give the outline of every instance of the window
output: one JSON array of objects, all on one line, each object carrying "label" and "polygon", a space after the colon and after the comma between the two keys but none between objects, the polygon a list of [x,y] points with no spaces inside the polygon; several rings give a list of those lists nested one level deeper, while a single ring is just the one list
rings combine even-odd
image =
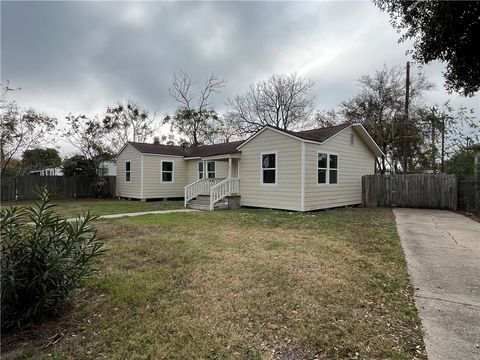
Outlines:
[{"label": "window", "polygon": [[130,182],[131,180],[131,168],[130,161],[127,161],[125,164],[125,178],[126,182]]},{"label": "window", "polygon": [[324,153],[318,153],[318,184],[326,184],[327,182],[327,175],[328,163],[327,158],[328,160],[328,155]]},{"label": "window", "polygon": [[162,161],[161,164],[161,182],[173,182],[173,169],[174,165],[172,161]]},{"label": "window", "polygon": [[350,134],[350,143],[353,147],[355,140],[355,136],[352,132],[352,134]]},{"label": "window", "polygon": [[268,154],[262,154],[261,157],[261,162],[262,178],[261,183],[264,184],[276,184],[276,153],[270,153]]},{"label": "window", "polygon": [[338,184],[338,155],[329,154],[325,153],[320,153],[319,151],[318,156],[318,165],[317,184]]},{"label": "window", "polygon": [[203,179],[204,177],[211,178],[215,178],[215,161],[207,162],[206,165],[206,169],[204,169],[204,162],[200,161],[198,163],[198,179]]},{"label": "window", "polygon": [[204,165],[202,161],[201,161],[199,162],[198,163],[198,179],[203,179],[204,177],[204,170],[203,165]]},{"label": "window", "polygon": [[338,156],[336,155],[331,155],[330,153],[329,158],[329,183],[332,184],[337,184],[338,176]]},{"label": "window", "polygon": [[215,161],[210,161],[212,162],[207,162],[207,177],[210,178],[215,178]]}]

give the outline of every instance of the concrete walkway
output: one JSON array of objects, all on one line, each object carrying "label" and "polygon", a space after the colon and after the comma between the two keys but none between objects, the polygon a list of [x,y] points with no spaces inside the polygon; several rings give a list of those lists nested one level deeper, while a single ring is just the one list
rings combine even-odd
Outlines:
[{"label": "concrete walkway", "polygon": [[415,292],[415,302],[424,327],[426,348],[429,359],[480,359],[480,224],[464,216],[448,211],[412,209],[394,209],[398,231],[408,264],[408,269]]},{"label": "concrete walkway", "polygon": [[[113,214],[103,215],[99,216],[99,219],[112,219],[124,217],[129,217],[147,215],[158,214],[179,213],[198,212],[198,210],[190,209],[174,209],[170,210],[163,210],[151,211],[139,212],[125,213]],[[66,220],[69,221],[74,221],[78,219],[76,218],[70,218]]]}]

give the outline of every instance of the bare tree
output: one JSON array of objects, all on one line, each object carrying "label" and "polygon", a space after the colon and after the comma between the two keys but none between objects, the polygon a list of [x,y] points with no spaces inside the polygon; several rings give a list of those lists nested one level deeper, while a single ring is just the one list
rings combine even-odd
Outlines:
[{"label": "bare tree", "polygon": [[295,130],[299,130],[305,128],[310,120],[314,109],[314,95],[312,91],[313,82],[300,77],[295,73],[287,75],[274,75],[266,80],[251,84],[247,93],[243,95],[236,96],[228,101],[229,110],[230,116],[236,120],[243,136],[254,133],[266,125],[278,127],[282,129]]},{"label": "bare tree", "polygon": [[2,86],[1,103],[0,142],[1,175],[3,175],[9,164],[15,154],[20,154],[24,151],[40,145],[45,145],[46,139],[50,133],[54,130],[57,123],[56,119],[47,115],[39,113],[32,109],[20,109],[15,101],[8,101],[7,97],[7,93],[15,89],[9,87],[7,82],[7,86]]},{"label": "bare tree", "polygon": [[193,83],[189,75],[181,69],[179,72],[174,74],[169,92],[172,97],[179,103],[181,108],[188,110],[194,110],[198,112],[204,111],[213,108],[212,99],[213,94],[218,93],[225,85],[225,80],[219,80],[214,74],[210,74],[203,87],[197,94],[194,89],[195,83]]},{"label": "bare tree", "polygon": [[90,118],[85,115],[76,115],[69,114],[66,118],[68,126],[64,131],[64,138],[71,144],[78,149],[85,159],[93,162],[96,174],[99,174],[99,168],[102,161],[110,160],[113,156],[113,152],[107,140],[107,131],[100,120],[96,117]]},{"label": "bare tree", "polygon": [[420,110],[424,108],[423,101],[423,92],[433,88],[433,84],[421,73],[412,78],[410,88],[410,115],[408,121],[404,127],[405,115],[404,104],[405,94],[405,80],[402,68],[397,66],[390,68],[386,66],[372,75],[362,75],[359,80],[359,91],[357,95],[341,104],[341,113],[348,122],[360,122],[369,132],[386,156],[382,157],[379,167],[380,172],[384,174],[387,170],[398,171],[405,153],[409,161],[407,168],[402,171],[409,171],[414,165],[414,161],[422,139],[421,131]]},{"label": "bare tree", "polygon": [[225,81],[218,79],[213,73],[209,76],[204,85],[199,91],[194,90],[195,85],[188,74],[181,70],[178,73],[174,74],[169,92],[172,97],[180,104],[173,117],[167,116],[164,121],[171,124],[172,129],[177,130],[180,135],[186,137],[191,145],[196,146],[200,145],[208,141],[216,131],[218,124],[218,116],[213,107],[212,99],[214,94],[219,92],[225,85]]},{"label": "bare tree", "polygon": [[340,114],[333,109],[331,109],[327,111],[317,111],[315,114],[313,122],[314,126],[313,127],[317,128],[328,127],[338,125],[343,122],[345,122],[345,121],[341,116],[341,114]]},{"label": "bare tree", "polygon": [[159,127],[156,123],[156,115],[129,99],[125,104],[118,102],[116,106],[108,107],[103,122],[106,132],[105,131],[106,138],[115,153],[119,152],[126,142],[130,141],[139,142],[145,142],[156,133]]},{"label": "bare tree", "polygon": [[219,143],[226,143],[234,141],[240,140],[238,124],[233,117],[231,113],[227,112],[217,119],[215,130],[206,135],[206,143],[214,144]]}]

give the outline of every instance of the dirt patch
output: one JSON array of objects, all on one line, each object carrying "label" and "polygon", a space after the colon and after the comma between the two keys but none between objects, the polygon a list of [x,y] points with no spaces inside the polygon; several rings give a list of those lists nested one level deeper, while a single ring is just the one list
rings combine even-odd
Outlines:
[{"label": "dirt patch", "polygon": [[5,356],[13,357],[16,353],[20,353],[27,347],[32,347],[48,351],[63,342],[74,341],[76,337],[81,337],[88,327],[92,325],[96,317],[94,313],[84,318],[79,318],[77,312],[80,308],[100,302],[105,298],[105,294],[99,294],[85,289],[81,289],[74,295],[75,303],[66,304],[62,311],[50,317],[43,322],[18,329],[12,329],[2,333],[1,340],[1,347],[2,357]]},{"label": "dirt patch", "polygon": [[480,213],[472,213],[464,211],[455,211],[458,213],[472,219],[473,220],[480,223]]}]

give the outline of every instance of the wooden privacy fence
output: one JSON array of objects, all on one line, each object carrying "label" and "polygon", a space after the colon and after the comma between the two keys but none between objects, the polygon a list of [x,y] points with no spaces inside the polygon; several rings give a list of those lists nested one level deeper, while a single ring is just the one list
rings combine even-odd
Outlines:
[{"label": "wooden privacy fence", "polygon": [[460,180],[458,183],[458,209],[474,213],[480,213],[480,180]]},{"label": "wooden privacy fence", "polygon": [[366,175],[362,177],[362,200],[363,206],[372,207],[378,206],[385,207],[398,207],[421,208],[444,209],[457,210],[457,180],[455,175],[439,174],[402,174],[400,175]]},{"label": "wooden privacy fence", "polygon": [[59,176],[45,176],[26,175],[14,177],[2,177],[1,182],[1,201],[28,200],[36,199],[36,192],[38,188],[42,188],[46,186],[49,191],[57,198],[83,198],[100,197],[104,198],[115,197],[116,193],[116,176],[110,176],[102,177],[106,181],[100,189],[96,189],[94,178],[78,176],[69,177]]}]

